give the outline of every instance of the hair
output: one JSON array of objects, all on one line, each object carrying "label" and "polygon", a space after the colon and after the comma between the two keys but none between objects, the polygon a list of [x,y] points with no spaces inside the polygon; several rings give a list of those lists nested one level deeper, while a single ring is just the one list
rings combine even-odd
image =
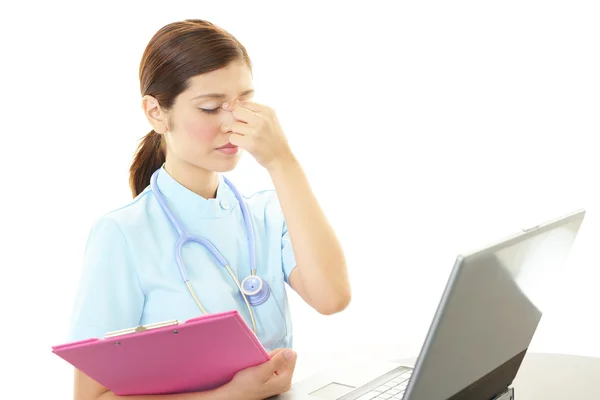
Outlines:
[{"label": "hair", "polygon": [[[196,19],[183,20],[163,26],[151,39],[143,53],[139,69],[140,89],[142,97],[148,95],[155,97],[163,110],[169,111],[173,105],[177,96],[188,88],[192,77],[222,68],[234,61],[243,61],[252,69],[252,64],[245,48],[236,38],[226,31],[208,21]],[[130,169],[129,183],[134,199],[149,185],[152,174],[164,164],[166,156],[166,148],[162,135],[152,130],[141,139],[134,156]]]}]

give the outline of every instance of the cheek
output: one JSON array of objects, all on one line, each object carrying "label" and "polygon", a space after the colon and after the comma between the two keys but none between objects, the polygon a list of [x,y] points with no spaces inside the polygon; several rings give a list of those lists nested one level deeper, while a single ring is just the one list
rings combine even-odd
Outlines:
[{"label": "cheek", "polygon": [[197,120],[191,121],[186,121],[183,126],[188,136],[192,138],[193,140],[208,144],[213,142],[219,133],[220,125],[215,121],[208,121],[199,117]]}]

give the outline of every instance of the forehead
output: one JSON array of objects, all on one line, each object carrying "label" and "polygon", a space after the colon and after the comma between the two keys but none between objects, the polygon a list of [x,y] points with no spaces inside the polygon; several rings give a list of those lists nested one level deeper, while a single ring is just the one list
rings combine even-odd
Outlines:
[{"label": "forehead", "polygon": [[252,88],[252,76],[250,68],[245,64],[241,62],[234,62],[223,68],[203,74],[195,76],[190,79],[190,86],[185,93],[190,98],[200,95],[209,93],[224,94],[228,96],[236,96],[242,92]]}]

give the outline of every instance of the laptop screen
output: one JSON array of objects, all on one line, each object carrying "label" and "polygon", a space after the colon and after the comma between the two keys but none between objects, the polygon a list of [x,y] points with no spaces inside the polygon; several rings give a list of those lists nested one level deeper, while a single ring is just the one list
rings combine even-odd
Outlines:
[{"label": "laptop screen", "polygon": [[412,400],[493,398],[504,391],[514,378],[535,332],[544,310],[553,293],[551,281],[560,277],[583,218],[583,214],[576,214],[561,221],[551,223],[463,257],[459,257],[452,273],[418,360],[405,398]]}]

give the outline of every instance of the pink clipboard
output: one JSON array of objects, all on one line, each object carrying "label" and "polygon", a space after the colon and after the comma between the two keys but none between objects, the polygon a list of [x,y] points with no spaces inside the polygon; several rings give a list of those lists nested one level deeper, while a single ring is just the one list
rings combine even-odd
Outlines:
[{"label": "pink clipboard", "polygon": [[170,394],[207,390],[218,387],[230,381],[237,372],[243,369],[263,363],[270,359],[268,354],[254,333],[235,310],[220,313],[205,315],[183,322],[173,321],[139,327],[107,334],[104,338],[97,338],[79,341],[51,347],[53,352],[116,394],[121,396],[131,395]]}]

